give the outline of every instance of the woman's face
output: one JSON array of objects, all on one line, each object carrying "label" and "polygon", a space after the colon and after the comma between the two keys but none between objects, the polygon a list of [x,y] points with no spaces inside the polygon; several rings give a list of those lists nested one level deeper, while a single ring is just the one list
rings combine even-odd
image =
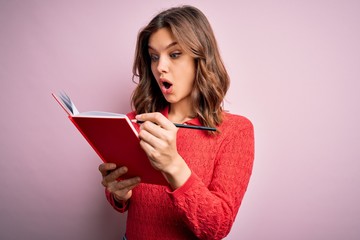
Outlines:
[{"label": "woman's face", "polygon": [[193,58],[182,49],[173,35],[167,28],[162,28],[150,35],[148,49],[151,60],[151,70],[165,98],[170,104],[180,103],[181,102],[191,104],[190,96],[195,78],[195,62]]}]

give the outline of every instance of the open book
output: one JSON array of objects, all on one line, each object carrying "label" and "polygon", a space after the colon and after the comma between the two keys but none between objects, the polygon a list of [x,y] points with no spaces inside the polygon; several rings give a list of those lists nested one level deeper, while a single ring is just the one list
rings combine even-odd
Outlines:
[{"label": "open book", "polygon": [[65,93],[60,93],[59,96],[52,94],[55,99],[67,113],[69,118],[83,136],[95,151],[99,155],[103,162],[108,162],[115,163],[118,167],[125,166],[128,168],[128,172],[120,178],[124,178],[124,179],[138,176],[141,178],[141,182],[146,183],[162,185],[168,185],[163,175],[152,167],[149,160],[140,145],[140,141],[136,130],[129,118],[126,115],[114,113],[93,111],[80,113],[71,100]]}]

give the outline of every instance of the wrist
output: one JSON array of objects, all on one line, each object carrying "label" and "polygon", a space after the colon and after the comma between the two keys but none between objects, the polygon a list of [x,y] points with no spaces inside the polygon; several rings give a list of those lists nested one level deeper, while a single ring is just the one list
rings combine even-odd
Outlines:
[{"label": "wrist", "polygon": [[167,181],[174,190],[180,187],[188,180],[191,175],[191,171],[187,164],[186,163],[182,158],[180,155],[178,158],[179,159],[175,161],[175,164],[172,164],[169,168],[162,172]]},{"label": "wrist", "polygon": [[128,200],[124,200],[120,199],[116,196],[117,195],[112,193],[112,197],[116,206],[121,207],[123,207],[126,203]]},{"label": "wrist", "polygon": [[112,194],[112,202],[113,200],[112,204],[115,209],[120,212],[125,212],[127,210],[129,202],[129,198],[128,200],[121,200],[116,198],[115,194]]},{"label": "wrist", "polygon": [[119,202],[117,203],[122,202],[123,202],[123,201],[117,198],[116,194],[112,193],[112,196],[114,200],[114,202]]}]

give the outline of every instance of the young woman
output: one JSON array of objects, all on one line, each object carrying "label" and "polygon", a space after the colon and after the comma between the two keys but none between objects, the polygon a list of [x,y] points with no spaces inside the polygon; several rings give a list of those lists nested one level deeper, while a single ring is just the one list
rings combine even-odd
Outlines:
[{"label": "young woman", "polygon": [[[127,170],[126,166],[118,168],[112,163],[100,164],[99,169],[103,177],[102,183],[105,187],[107,199],[114,208],[121,212],[128,211],[126,230],[126,237],[131,240],[137,239],[222,239],[228,234],[234,221],[248,184],[252,170],[254,155],[254,138],[253,127],[250,121],[244,117],[224,112],[222,104],[229,85],[229,78],[220,56],[213,32],[205,15],[195,7],[184,6],[169,9],[158,14],[138,35],[133,74],[139,80],[132,97],[134,111],[128,114],[131,119],[135,118],[145,122],[135,126],[139,132],[141,146],[146,153],[153,167],[162,173],[169,186],[161,186],[141,183],[140,177],[117,181]],[[216,133],[175,127],[173,123],[180,123],[192,125],[201,125],[218,128]]]}]

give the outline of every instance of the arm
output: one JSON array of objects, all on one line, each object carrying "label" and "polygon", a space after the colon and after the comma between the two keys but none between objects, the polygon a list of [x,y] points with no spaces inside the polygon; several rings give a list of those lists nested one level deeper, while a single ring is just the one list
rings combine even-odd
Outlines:
[{"label": "arm", "polygon": [[[147,154],[153,167],[162,172],[168,181],[171,188],[168,191],[174,205],[183,217],[183,220],[194,233],[198,237],[202,239],[220,239],[226,236],[230,230],[237,213],[249,181],[252,169],[254,154],[254,138],[253,127],[250,121],[244,118],[232,117],[221,127],[222,141],[212,150],[217,151],[214,166],[211,183],[207,187],[195,173],[190,170],[182,157],[178,154],[176,145],[176,135],[177,131],[173,124],[160,114],[156,113],[149,113],[136,116],[138,120],[145,120],[146,122],[141,125],[139,135],[141,145]],[[207,144],[206,141],[198,144]]]},{"label": "arm", "polygon": [[253,127],[249,121],[247,126],[234,135],[230,135],[225,138],[219,147],[212,181],[208,187],[204,185],[200,178],[193,172],[189,179],[184,185],[172,192],[168,191],[171,199],[176,207],[183,215],[184,221],[199,239],[220,239],[225,237],[229,232],[234,221],[244,195],[249,181],[252,170],[254,154],[254,138]]},{"label": "arm", "polygon": [[152,166],[157,170],[161,171],[163,175],[172,189],[176,189],[181,186],[187,181],[191,174],[191,171],[184,160],[179,154],[177,150],[176,140],[178,128],[160,113],[148,113],[135,116],[137,119],[145,122],[141,124],[139,133],[140,143],[141,146],[147,155]]},{"label": "arm", "polygon": [[121,200],[116,200],[114,195],[107,189],[105,187],[105,192],[106,198],[112,207],[117,211],[121,213],[127,212],[130,200],[131,199],[125,200],[127,201]]},{"label": "arm", "polygon": [[105,188],[106,197],[109,202],[113,207],[115,209],[120,212],[125,212],[128,208],[129,201],[132,195],[132,189],[137,186],[140,182],[140,178],[137,177],[123,180],[118,180],[121,176],[127,172],[127,168],[125,167],[116,168],[116,165],[112,163],[104,163],[99,166],[99,170],[103,176],[102,184]]}]

